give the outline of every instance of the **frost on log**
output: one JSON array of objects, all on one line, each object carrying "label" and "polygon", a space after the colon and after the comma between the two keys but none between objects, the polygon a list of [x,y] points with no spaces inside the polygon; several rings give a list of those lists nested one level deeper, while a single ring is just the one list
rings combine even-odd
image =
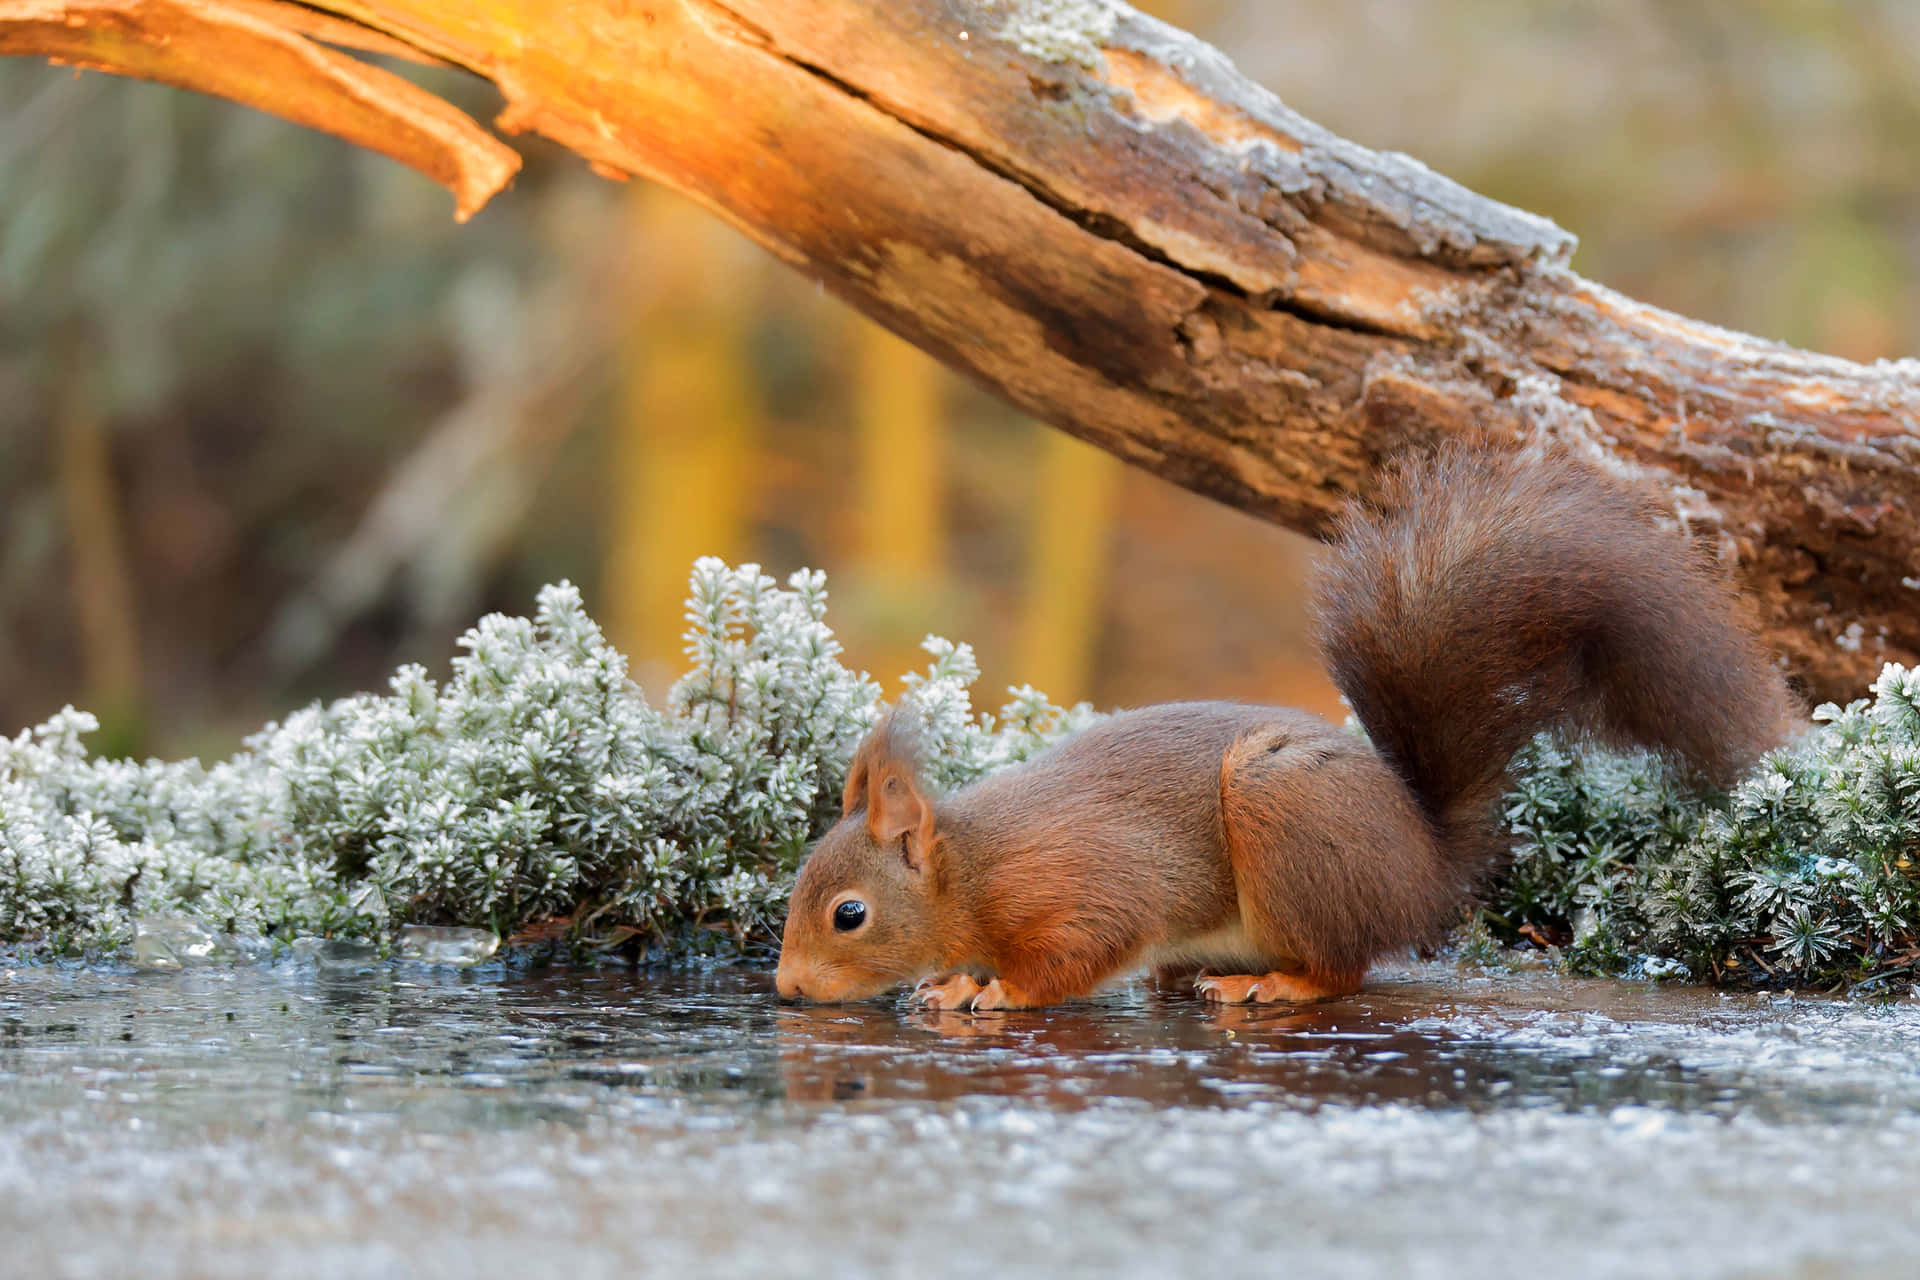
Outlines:
[{"label": "frost on log", "polygon": [[441,100],[332,46],[449,62],[492,80],[507,100],[498,128],[547,135],[610,175],[642,174],[689,193],[856,306],[1039,417],[1180,484],[1310,533],[1407,441],[1475,431],[1549,433],[1647,476],[1669,493],[1676,515],[1737,569],[1777,645],[1815,698],[1855,697],[1884,660],[1920,661],[1920,361],[1859,365],[1728,332],[1635,303],[1567,270],[1574,238],[1548,221],[1479,197],[1401,155],[1370,152],[1305,121],[1199,41],[1109,0],[499,0],[485,5],[438,0],[0,0],[0,49],[220,94],[376,148],[448,185],[463,217],[512,178],[516,154]]}]

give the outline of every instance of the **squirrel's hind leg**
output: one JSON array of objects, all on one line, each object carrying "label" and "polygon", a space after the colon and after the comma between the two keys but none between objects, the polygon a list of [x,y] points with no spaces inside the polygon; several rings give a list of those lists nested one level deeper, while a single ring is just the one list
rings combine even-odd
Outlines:
[{"label": "squirrel's hind leg", "polygon": [[1234,1003],[1319,1000],[1357,992],[1375,955],[1425,938],[1458,900],[1459,888],[1446,872],[1430,829],[1399,779],[1373,753],[1330,726],[1281,722],[1244,732],[1226,751],[1221,766],[1222,831],[1249,955],[1241,961],[1252,973],[1202,978],[1195,987],[1210,1000]]},{"label": "squirrel's hind leg", "polygon": [[1261,975],[1206,975],[1194,981],[1194,989],[1209,1002],[1232,1004],[1267,1003],[1309,1003],[1348,995],[1360,990],[1366,971],[1361,971],[1331,979],[1316,979],[1303,974],[1276,971]]}]

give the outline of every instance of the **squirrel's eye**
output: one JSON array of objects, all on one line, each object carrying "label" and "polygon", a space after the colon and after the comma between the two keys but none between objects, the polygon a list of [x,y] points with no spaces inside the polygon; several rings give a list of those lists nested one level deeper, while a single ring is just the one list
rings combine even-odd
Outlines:
[{"label": "squirrel's eye", "polygon": [[857,928],[864,922],[866,915],[866,905],[858,900],[848,900],[839,904],[835,910],[833,919],[835,929],[839,931],[850,931]]}]

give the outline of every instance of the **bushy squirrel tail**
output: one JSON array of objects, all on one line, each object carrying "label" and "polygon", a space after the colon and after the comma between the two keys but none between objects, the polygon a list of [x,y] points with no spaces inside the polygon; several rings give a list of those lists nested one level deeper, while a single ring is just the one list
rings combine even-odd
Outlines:
[{"label": "bushy squirrel tail", "polygon": [[1723,786],[1790,733],[1795,706],[1782,678],[1741,623],[1731,590],[1680,533],[1659,526],[1651,497],[1594,467],[1558,453],[1452,445],[1392,473],[1372,500],[1342,518],[1315,584],[1317,638],[1330,673],[1385,760],[1401,774],[1460,871],[1475,874],[1501,855],[1498,803],[1512,756],[1538,732],[1556,727],[1613,745],[1650,747],[1687,768],[1698,783]]}]

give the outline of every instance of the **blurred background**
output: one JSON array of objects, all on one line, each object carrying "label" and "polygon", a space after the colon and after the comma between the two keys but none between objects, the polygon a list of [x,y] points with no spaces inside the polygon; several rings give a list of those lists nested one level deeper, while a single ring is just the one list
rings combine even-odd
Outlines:
[{"label": "blurred background", "polygon": [[[0,58],[0,733],[74,703],[101,714],[103,751],[218,756],[262,722],[308,700],[379,686],[401,661],[443,671],[456,635],[485,610],[529,611],[541,582],[574,579],[655,695],[677,671],[684,576],[698,554],[829,571],[833,621],[851,658],[895,688],[928,630],[974,643],[984,666],[981,703],[1018,681],[1106,706],[1193,695],[1262,698],[1336,709],[1307,646],[1300,590],[1311,550],[1302,540],[1183,492],[1025,419],[879,330],[676,195],[597,179],[572,155],[519,138],[530,163],[516,184],[463,228],[444,192],[416,174],[327,137],[226,103],[124,80]],[[1637,297],[1703,319],[1858,359],[1913,354],[1920,328],[1920,10],[1913,0],[1158,0],[1145,8],[1207,37],[1295,109],[1364,145],[1406,151],[1476,190],[1552,217],[1582,238],[1577,269]],[[498,107],[489,86],[452,74],[404,70],[484,119]]]}]

